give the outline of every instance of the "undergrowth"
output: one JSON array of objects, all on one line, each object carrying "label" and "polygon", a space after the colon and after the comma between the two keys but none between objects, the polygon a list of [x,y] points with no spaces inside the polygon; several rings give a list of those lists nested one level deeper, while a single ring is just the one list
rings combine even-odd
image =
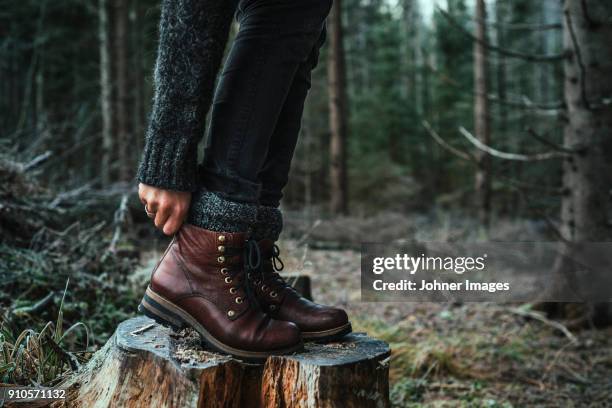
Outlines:
[{"label": "undergrowth", "polygon": [[93,351],[108,340],[119,322],[133,315],[136,309],[138,297],[128,279],[137,262],[137,254],[124,239],[117,239],[127,210],[123,208],[122,217],[112,216],[119,201],[117,194],[107,194],[101,203],[101,192],[90,192],[91,197],[81,191],[57,194],[40,185],[27,168],[0,155],[0,283],[0,382],[27,385],[35,384],[48,385],[57,382],[67,371],[75,369]]},{"label": "undergrowth", "polygon": [[[65,299],[66,290],[64,290],[56,320],[47,322],[40,331],[29,328],[22,331],[16,335],[12,328],[3,322],[0,326],[0,382],[7,384],[34,385],[52,385],[60,380],[68,373],[78,369],[87,351],[89,343],[89,333],[86,325],[81,322],[76,322],[64,330],[65,324],[62,311]],[[75,343],[79,337],[82,344],[82,350],[69,350],[65,348],[67,343]]]}]

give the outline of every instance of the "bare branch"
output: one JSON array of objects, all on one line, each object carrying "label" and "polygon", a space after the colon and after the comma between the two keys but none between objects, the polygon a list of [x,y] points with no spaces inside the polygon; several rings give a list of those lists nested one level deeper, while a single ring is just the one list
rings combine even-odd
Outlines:
[{"label": "bare branch", "polygon": [[479,149],[492,156],[506,160],[525,161],[538,161],[568,157],[566,153],[558,152],[548,152],[544,153],[527,155],[503,152],[493,148],[484,144],[463,127],[458,127],[461,134]]},{"label": "bare branch", "polygon": [[555,143],[548,139],[538,134],[533,128],[529,128],[527,131],[529,135],[531,135],[534,139],[543,144],[554,149],[555,150],[560,152],[564,152],[570,154],[580,153],[582,150],[569,148]]},{"label": "bare branch", "polygon": [[561,196],[564,191],[563,187],[557,187],[540,184],[537,183],[537,181],[531,183],[525,182],[500,175],[496,175],[496,180],[509,187],[520,192],[520,193],[525,194],[523,190],[527,190],[536,191],[541,194],[544,193],[549,196]]},{"label": "bare branch", "polygon": [[441,137],[439,135],[431,126],[427,120],[422,121],[423,126],[434,140],[441,146],[448,151],[461,158],[465,160],[477,163],[477,161],[475,157],[469,153],[460,150],[454,147],[449,144]]},{"label": "bare branch", "polygon": [[[563,101],[547,103],[534,102],[525,95],[516,95],[514,100],[507,99],[503,100],[499,99],[496,95],[488,94],[487,96],[488,100],[499,105],[520,108],[525,108],[534,109],[537,114],[548,116],[560,114],[565,108],[565,102]],[[461,84],[452,78],[442,73],[429,62],[426,66],[431,72],[439,76],[444,82],[457,88],[460,92],[468,93],[474,96],[479,95],[473,90],[469,90],[462,88]]]},{"label": "bare branch", "polygon": [[473,41],[480,43],[488,49],[506,56],[533,62],[554,62],[566,59],[568,57],[566,53],[543,55],[529,54],[513,50],[510,50],[493,45],[486,41],[481,40],[477,38],[454,19],[447,11],[443,10],[438,6],[437,9],[455,28],[459,29],[462,33]]},{"label": "bare branch", "polygon": [[[507,30],[515,30],[536,31],[540,31],[562,29],[563,27],[561,23],[548,23],[544,24],[540,23],[512,23],[497,21],[484,21],[485,25],[489,27],[501,28]],[[481,23],[483,20],[473,16],[472,20],[477,23]]]},{"label": "bare branch", "polygon": [[[510,30],[540,31],[551,30],[562,29],[562,24],[558,23],[541,24],[535,23],[517,23],[495,22],[486,22],[486,25],[492,27],[499,27],[503,29]],[[474,19],[477,21],[479,19]]]},{"label": "bare branch", "polygon": [[[560,101],[558,102],[545,104],[545,103],[534,102],[525,95],[522,95],[521,99],[522,101],[522,105],[527,108],[533,108],[541,111],[544,110],[548,110],[557,112],[564,110],[566,106],[564,101]],[[514,102],[509,102],[512,103]]]},{"label": "bare branch", "polygon": [[51,151],[47,151],[42,154],[36,157],[27,163],[23,166],[23,172],[28,171],[36,167],[42,163],[46,161],[51,157],[52,153]]}]

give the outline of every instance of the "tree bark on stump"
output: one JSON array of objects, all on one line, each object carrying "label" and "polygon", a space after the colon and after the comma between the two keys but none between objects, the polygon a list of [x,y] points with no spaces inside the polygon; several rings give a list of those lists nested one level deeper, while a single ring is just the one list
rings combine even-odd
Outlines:
[{"label": "tree bark on stump", "polygon": [[307,343],[304,352],[287,356],[270,357],[263,365],[244,364],[227,356],[207,351],[197,346],[198,339],[194,332],[186,331],[177,334],[145,317],[136,317],[121,323],[113,336],[82,370],[63,385],[68,391],[70,406],[81,407],[207,407],[389,407],[388,362],[390,351],[387,343],[357,333],[346,336],[342,341],[328,344]]}]

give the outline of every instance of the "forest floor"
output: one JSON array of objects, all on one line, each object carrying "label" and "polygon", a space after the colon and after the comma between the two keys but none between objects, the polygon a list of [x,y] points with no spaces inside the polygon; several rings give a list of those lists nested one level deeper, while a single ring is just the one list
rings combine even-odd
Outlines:
[{"label": "forest floor", "polygon": [[[280,246],[286,272],[297,272],[311,276],[313,297],[317,302],[344,307],[349,313],[354,329],[389,342],[392,352],[390,371],[392,404],[396,407],[597,407],[612,406],[612,329],[579,331],[572,340],[546,322],[526,318],[516,312],[516,305],[500,305],[488,303],[471,303],[460,305],[436,303],[369,303],[360,301],[360,253],[352,249],[309,249],[295,240],[283,240]],[[146,279],[150,270],[149,265],[136,275],[137,280]],[[151,264],[157,258],[158,252],[147,256]]]},{"label": "forest floor", "polygon": [[[480,303],[456,304],[426,303],[367,303],[360,300],[360,242],[507,240],[537,241],[551,239],[544,235],[546,222],[495,219],[495,229],[485,233],[466,215],[433,209],[427,214],[382,213],[316,220],[309,214],[285,212],[285,239],[281,242],[282,256],[287,271],[311,275],[314,300],[347,308],[354,328],[391,344],[391,398],[395,407],[532,407],[612,407],[612,329],[578,331],[568,337],[545,320],[529,319],[516,312],[516,306]],[[4,204],[1,212],[0,269],[0,343],[4,350],[20,352],[0,353],[0,382],[25,385],[38,384],[53,385],[72,372],[73,363],[65,349],[84,363],[95,349],[106,342],[119,322],[134,314],[154,265],[168,240],[151,239],[152,227],[145,221],[139,202],[135,207],[142,218],[138,225],[131,225],[124,235],[117,234],[129,209],[120,194],[79,193],[80,198],[75,205],[67,192],[59,195],[40,187],[20,166],[0,158],[0,200]],[[114,223],[103,223],[101,214],[112,214],[116,207]],[[115,238],[122,236],[126,242],[115,247]],[[138,253],[142,262],[135,269]]]}]

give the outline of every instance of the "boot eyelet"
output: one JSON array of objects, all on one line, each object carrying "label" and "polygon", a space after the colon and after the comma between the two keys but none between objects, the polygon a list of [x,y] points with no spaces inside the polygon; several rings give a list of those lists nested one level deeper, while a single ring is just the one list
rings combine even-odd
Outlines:
[{"label": "boot eyelet", "polygon": [[237,289],[235,287],[231,287],[229,290],[230,293],[233,294],[237,293]]},{"label": "boot eyelet", "polygon": [[276,305],[270,305],[269,308],[270,311],[272,311],[276,310],[277,306],[276,308]]},{"label": "boot eyelet", "polygon": [[227,314],[229,317],[233,317],[235,315],[235,311],[231,310],[230,309],[227,313]]},{"label": "boot eyelet", "polygon": [[276,298],[277,297],[277,293],[275,291],[271,291],[269,295],[273,298]]},{"label": "boot eyelet", "polygon": [[262,291],[265,291],[269,288],[265,285],[262,285],[261,288]]},{"label": "boot eyelet", "polygon": [[218,250],[220,253],[224,253],[225,251],[225,246],[221,245],[219,247],[218,245]]},{"label": "boot eyelet", "polygon": [[218,241],[221,242],[225,242],[226,238],[224,235],[220,235],[219,237],[218,235]]},{"label": "boot eyelet", "polygon": [[228,284],[232,282],[232,279],[230,277],[226,277],[224,281]]},{"label": "boot eyelet", "polygon": [[235,297],[235,301],[237,304],[241,304],[243,301],[243,299],[241,297],[237,297],[236,299]]},{"label": "boot eyelet", "polygon": [[226,267],[222,268],[221,267],[221,271],[220,269],[221,274],[226,275],[228,274],[228,268],[224,268]]},{"label": "boot eyelet", "polygon": [[223,256],[219,256],[217,259],[218,263],[223,264],[225,261],[225,257]]}]

